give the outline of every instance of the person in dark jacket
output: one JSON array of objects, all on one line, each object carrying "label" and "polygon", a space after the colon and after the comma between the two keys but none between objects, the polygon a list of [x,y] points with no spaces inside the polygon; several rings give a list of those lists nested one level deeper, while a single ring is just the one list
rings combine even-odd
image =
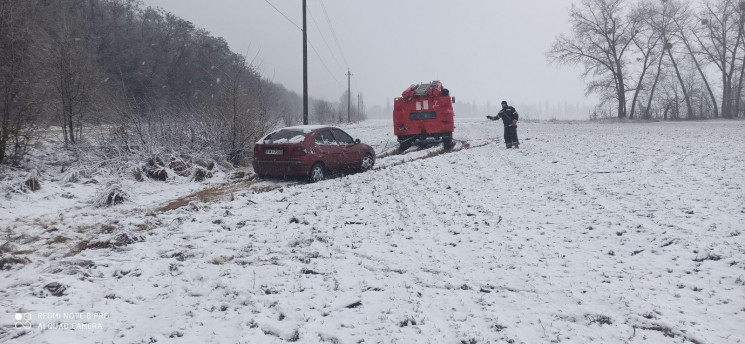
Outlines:
[{"label": "person in dark jacket", "polygon": [[519,114],[517,112],[514,107],[508,105],[506,101],[501,102],[502,109],[497,116],[487,116],[488,119],[495,120],[502,119],[504,126],[504,138],[507,149],[514,148],[519,148],[519,142],[517,134],[517,122],[519,118]]}]

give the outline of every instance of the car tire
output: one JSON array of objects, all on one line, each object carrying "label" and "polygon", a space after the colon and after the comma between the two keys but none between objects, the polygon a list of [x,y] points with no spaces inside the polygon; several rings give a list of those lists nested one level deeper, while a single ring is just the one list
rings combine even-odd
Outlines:
[{"label": "car tire", "polygon": [[313,165],[310,170],[308,177],[308,181],[312,183],[318,182],[324,180],[325,178],[325,169],[322,163],[318,162]]},{"label": "car tire", "polygon": [[363,158],[360,168],[360,172],[365,172],[373,168],[375,161],[375,157],[368,153],[367,152]]}]

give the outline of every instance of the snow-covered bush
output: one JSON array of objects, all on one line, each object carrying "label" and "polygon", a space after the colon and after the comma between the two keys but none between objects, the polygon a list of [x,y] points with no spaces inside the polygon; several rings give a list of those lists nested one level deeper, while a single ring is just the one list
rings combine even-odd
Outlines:
[{"label": "snow-covered bush", "polygon": [[131,199],[130,194],[124,190],[120,183],[112,182],[102,189],[97,192],[93,202],[95,206],[100,207],[106,207],[115,205],[120,204],[126,201]]},{"label": "snow-covered bush", "polygon": [[205,180],[213,177],[213,173],[210,171],[204,168],[200,167],[196,167],[193,172],[192,177],[193,180],[197,182],[201,182]]},{"label": "snow-covered bush", "polygon": [[41,177],[40,172],[36,169],[32,169],[31,171],[26,177],[23,183],[24,187],[28,190],[32,191],[33,192],[37,191],[41,189],[41,185],[40,181]]},{"label": "snow-covered bush", "polygon": [[189,160],[188,156],[172,156],[170,159],[169,168],[175,172],[178,176],[186,177],[191,174],[191,164]]},{"label": "snow-covered bush", "polygon": [[76,169],[69,169],[63,176],[61,181],[64,183],[75,183],[80,181],[80,170]]},{"label": "snow-covered bush", "polygon": [[155,156],[149,159],[146,166],[143,169],[147,177],[154,180],[162,181],[166,181],[168,177],[168,173],[166,170],[165,165],[160,157]]},{"label": "snow-covered bush", "polygon": [[[81,179],[87,178],[91,178],[91,174],[89,170],[85,168],[71,168],[66,171],[61,180],[64,183],[76,183],[81,181]],[[103,171],[96,171],[96,174],[103,175],[108,175],[112,172],[104,169]]]},{"label": "snow-covered bush", "polygon": [[145,180],[144,175],[144,173],[141,167],[137,166],[136,166],[131,169],[132,177],[133,177],[135,181],[142,182]]}]

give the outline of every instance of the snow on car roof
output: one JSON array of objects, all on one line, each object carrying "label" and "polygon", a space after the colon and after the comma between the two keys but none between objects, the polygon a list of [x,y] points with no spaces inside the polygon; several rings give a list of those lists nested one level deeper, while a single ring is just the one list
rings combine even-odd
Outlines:
[{"label": "snow on car roof", "polygon": [[[314,130],[326,128],[337,128],[325,125],[300,125],[298,126],[286,127],[278,129],[268,134],[263,138],[259,140],[256,144],[283,144],[290,143],[290,144],[302,142],[305,138],[305,136]],[[274,140],[270,140],[273,134],[283,133],[284,131],[286,137],[277,137],[276,136]],[[291,137],[286,135],[286,134],[291,133],[303,133],[300,135],[294,135]]]},{"label": "snow on car roof", "polygon": [[327,125],[298,125],[300,126],[295,126],[282,128],[279,130],[295,130],[302,131],[307,134],[308,133],[314,130],[331,127]]}]

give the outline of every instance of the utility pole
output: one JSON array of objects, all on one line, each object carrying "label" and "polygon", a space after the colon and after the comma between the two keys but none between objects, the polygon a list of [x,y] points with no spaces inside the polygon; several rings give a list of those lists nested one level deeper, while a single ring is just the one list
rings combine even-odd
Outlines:
[{"label": "utility pole", "polygon": [[348,123],[351,123],[351,75],[352,75],[349,69],[347,74],[348,78]]},{"label": "utility pole", "polygon": [[303,17],[303,81],[303,124],[308,125],[308,84],[308,73],[307,40],[307,34],[306,11],[306,0],[302,0],[303,11],[302,9]]}]

